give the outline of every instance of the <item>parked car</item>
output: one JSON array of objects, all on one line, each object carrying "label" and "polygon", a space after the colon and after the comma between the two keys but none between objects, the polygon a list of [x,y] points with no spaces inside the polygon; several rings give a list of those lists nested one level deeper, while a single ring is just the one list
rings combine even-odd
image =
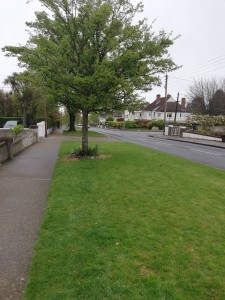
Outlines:
[{"label": "parked car", "polygon": [[12,128],[20,124],[21,123],[17,120],[9,120],[11,121],[7,121],[3,127],[4,128]]}]

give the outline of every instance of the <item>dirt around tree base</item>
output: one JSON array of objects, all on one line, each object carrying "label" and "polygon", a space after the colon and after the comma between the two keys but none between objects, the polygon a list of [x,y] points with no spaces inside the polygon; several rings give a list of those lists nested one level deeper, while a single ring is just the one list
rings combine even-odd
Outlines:
[{"label": "dirt around tree base", "polygon": [[62,161],[77,161],[86,159],[90,160],[103,159],[109,158],[112,156],[110,155],[105,155],[89,156],[78,157],[71,155],[67,156],[64,156],[62,159]]}]

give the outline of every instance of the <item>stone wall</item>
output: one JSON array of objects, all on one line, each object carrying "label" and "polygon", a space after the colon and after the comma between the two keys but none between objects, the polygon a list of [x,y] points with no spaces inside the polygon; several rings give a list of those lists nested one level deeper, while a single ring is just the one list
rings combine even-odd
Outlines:
[{"label": "stone wall", "polygon": [[13,137],[9,129],[0,129],[0,163],[1,163],[9,159],[10,159],[18,153],[22,151],[33,144],[38,142],[38,131],[35,129],[24,129],[23,133],[17,137]]}]

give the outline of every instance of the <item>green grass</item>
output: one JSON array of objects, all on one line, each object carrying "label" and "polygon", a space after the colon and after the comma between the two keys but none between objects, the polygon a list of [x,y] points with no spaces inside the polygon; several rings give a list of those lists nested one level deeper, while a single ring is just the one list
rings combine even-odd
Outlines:
[{"label": "green grass", "polygon": [[[80,137],[82,136],[82,131],[78,129],[77,131],[73,132],[67,131],[63,131],[63,135],[67,136],[71,136]],[[106,135],[96,132],[92,131],[88,131],[88,136],[91,137],[103,137]]]},{"label": "green grass", "polygon": [[[225,172],[168,155],[139,146],[126,143],[109,143],[99,143],[101,153],[111,154],[110,158],[95,160],[67,161],[59,159],[56,166],[48,199],[48,204],[29,274],[29,280],[24,299],[28,300],[79,299],[153,299],[189,300],[225,299]],[[69,154],[75,143],[63,142],[60,152],[60,157]]]}]

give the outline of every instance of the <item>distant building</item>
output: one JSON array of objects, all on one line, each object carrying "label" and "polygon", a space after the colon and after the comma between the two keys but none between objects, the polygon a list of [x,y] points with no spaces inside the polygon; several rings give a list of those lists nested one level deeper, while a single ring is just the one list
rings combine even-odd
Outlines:
[{"label": "distant building", "polygon": [[[126,111],[125,115],[125,119],[128,120],[164,120],[165,98],[158,94],[153,102],[147,105],[145,109],[142,111],[138,111],[130,112]],[[181,99],[181,104],[176,101],[171,95],[168,95],[167,98],[166,120],[168,122],[174,122],[175,115],[176,113],[176,122],[179,123],[185,123],[187,118],[187,117],[191,114],[186,112],[186,99],[184,98]]]}]

